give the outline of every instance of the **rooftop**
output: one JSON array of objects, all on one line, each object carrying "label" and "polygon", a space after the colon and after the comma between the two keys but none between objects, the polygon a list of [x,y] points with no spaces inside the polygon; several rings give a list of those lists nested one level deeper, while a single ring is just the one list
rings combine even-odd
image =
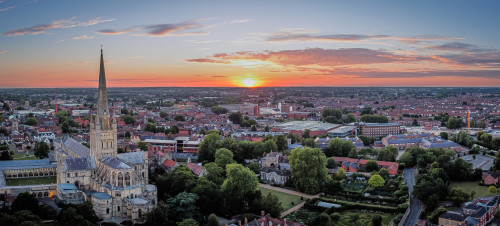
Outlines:
[{"label": "rooftop", "polygon": [[342,125],[329,123],[324,123],[320,121],[289,121],[291,122],[287,122],[273,125],[274,128],[278,128],[284,131],[297,130],[304,131],[308,129],[312,131],[331,130],[339,127]]}]

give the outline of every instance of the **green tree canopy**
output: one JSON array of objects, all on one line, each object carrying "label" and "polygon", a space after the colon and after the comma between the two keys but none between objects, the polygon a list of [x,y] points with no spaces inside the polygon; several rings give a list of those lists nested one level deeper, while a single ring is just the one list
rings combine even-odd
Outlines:
[{"label": "green tree canopy", "polygon": [[42,141],[36,143],[34,149],[34,154],[37,158],[42,159],[44,158],[48,158],[48,155],[50,151],[50,148],[48,144]]},{"label": "green tree canopy", "polygon": [[385,180],[379,175],[374,175],[369,179],[368,184],[373,187],[383,187],[385,184]]},{"label": "green tree canopy", "polygon": [[132,125],[136,123],[136,119],[132,116],[128,115],[125,115],[121,117],[122,119],[125,123],[125,124],[129,125]]},{"label": "green tree canopy", "polygon": [[219,148],[221,149],[217,149],[215,155],[215,162],[219,167],[224,168],[226,167],[226,165],[236,162],[233,159],[233,153],[229,150],[225,148]]},{"label": "green tree canopy", "polygon": [[325,185],[328,179],[328,173],[326,167],[326,155],[319,149],[306,147],[304,148],[293,149],[289,157],[292,176],[296,188],[300,191],[305,192],[309,194],[315,194],[321,191]]}]

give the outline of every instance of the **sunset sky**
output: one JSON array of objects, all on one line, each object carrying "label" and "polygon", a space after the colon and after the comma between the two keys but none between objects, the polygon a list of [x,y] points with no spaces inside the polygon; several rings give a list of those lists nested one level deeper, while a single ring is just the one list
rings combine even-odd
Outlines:
[{"label": "sunset sky", "polygon": [[259,86],[500,86],[500,1],[269,1],[107,1],[0,0],[0,87],[97,87],[100,46],[103,45],[108,87],[153,87]]}]

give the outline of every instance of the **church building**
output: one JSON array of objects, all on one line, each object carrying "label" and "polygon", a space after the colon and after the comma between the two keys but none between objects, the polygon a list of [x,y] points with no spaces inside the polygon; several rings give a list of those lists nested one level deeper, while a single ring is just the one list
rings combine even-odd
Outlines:
[{"label": "church building", "polygon": [[99,81],[97,104],[97,111],[95,117],[91,119],[90,128],[90,149],[69,137],[54,142],[57,162],[57,184],[73,184],[80,190],[84,191],[89,196],[97,215],[107,221],[113,219],[131,220],[135,223],[143,223],[145,214],[154,208],[157,203],[157,191],[156,186],[148,183],[148,159],[147,152],[134,152],[117,154],[117,121],[109,112],[103,54],[101,49]]}]

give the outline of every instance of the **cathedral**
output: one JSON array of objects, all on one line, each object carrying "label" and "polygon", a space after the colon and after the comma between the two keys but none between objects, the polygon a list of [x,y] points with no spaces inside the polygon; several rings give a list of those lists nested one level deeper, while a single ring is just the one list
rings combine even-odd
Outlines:
[{"label": "cathedral", "polygon": [[143,223],[145,214],[154,208],[157,203],[157,191],[156,186],[148,183],[148,159],[147,152],[134,152],[117,154],[117,123],[115,118],[109,113],[103,55],[101,48],[99,82],[97,104],[97,111],[95,117],[91,119],[90,130],[90,149],[69,137],[54,141],[55,145],[57,165],[57,183],[76,187],[79,190],[84,191],[91,202],[97,215],[106,221],[123,219],[138,223]]}]

